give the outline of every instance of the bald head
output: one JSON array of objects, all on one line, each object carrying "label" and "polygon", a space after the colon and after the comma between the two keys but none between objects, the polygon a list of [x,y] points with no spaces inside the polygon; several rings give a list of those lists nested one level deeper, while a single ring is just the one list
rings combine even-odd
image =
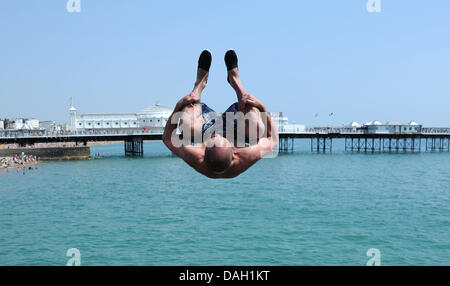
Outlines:
[{"label": "bald head", "polygon": [[209,169],[215,173],[219,174],[224,172],[230,167],[232,160],[232,146],[230,142],[225,138],[219,135],[215,135],[206,142],[205,157],[205,162]]}]

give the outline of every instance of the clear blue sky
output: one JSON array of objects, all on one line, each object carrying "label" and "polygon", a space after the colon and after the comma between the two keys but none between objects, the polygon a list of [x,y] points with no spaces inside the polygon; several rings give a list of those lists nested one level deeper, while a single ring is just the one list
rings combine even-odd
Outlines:
[{"label": "clear blue sky", "polygon": [[0,117],[33,117],[43,120],[69,121],[69,98],[73,97],[75,107],[82,113],[105,112],[135,112],[158,101],[163,105],[173,107],[178,99],[191,90],[195,76],[196,64],[199,53],[207,47],[214,55],[208,86],[202,99],[214,109],[223,110],[235,100],[235,95],[227,83],[223,56],[227,49],[234,48],[239,56],[241,77],[248,91],[261,99],[271,111],[284,111],[291,121],[309,125],[328,124],[337,125],[346,124],[354,120],[362,123],[373,120],[385,121],[392,120],[405,121],[414,120],[429,126],[450,126],[450,0],[382,0],[382,13],[367,13],[366,0],[252,1],[169,1],[81,0],[81,13],[67,13],[65,0],[2,0],[0,7]]}]

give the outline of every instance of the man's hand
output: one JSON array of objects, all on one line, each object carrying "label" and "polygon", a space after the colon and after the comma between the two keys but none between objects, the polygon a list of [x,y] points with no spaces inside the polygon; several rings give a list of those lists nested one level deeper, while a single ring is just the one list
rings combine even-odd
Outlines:
[{"label": "man's hand", "polygon": [[240,111],[241,110],[246,110],[247,107],[254,107],[258,109],[262,112],[265,112],[265,108],[262,102],[257,99],[257,98],[250,94],[246,93],[241,98],[238,103]]},{"label": "man's hand", "polygon": [[199,94],[195,92],[192,92],[179,100],[174,111],[176,112],[180,111],[186,106],[191,104],[195,104],[200,103],[200,96]]}]

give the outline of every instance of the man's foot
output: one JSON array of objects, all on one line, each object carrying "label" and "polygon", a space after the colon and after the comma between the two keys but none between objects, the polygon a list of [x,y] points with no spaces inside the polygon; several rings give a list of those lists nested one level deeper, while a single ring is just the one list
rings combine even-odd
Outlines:
[{"label": "man's foot", "polygon": [[[231,85],[230,78],[230,73],[235,74],[237,77],[238,65],[238,59],[236,54],[234,50],[228,50],[225,55],[224,59],[226,64],[227,70],[229,74],[227,78],[227,80]],[[236,69],[234,72],[232,71],[235,69]]]},{"label": "man's foot", "polygon": [[225,61],[227,68],[228,72],[229,71],[235,68],[238,68],[238,59],[236,54],[234,50],[228,50],[225,55]]},{"label": "man's foot", "polygon": [[207,81],[212,60],[212,56],[210,52],[208,50],[204,50],[199,57],[198,61],[197,78],[196,83],[195,81],[195,86],[197,86],[201,84],[203,88],[206,86]]},{"label": "man's foot", "polygon": [[201,54],[198,60],[198,68],[207,71],[209,71],[211,64],[212,60],[212,56],[210,52],[208,50],[204,50]]}]

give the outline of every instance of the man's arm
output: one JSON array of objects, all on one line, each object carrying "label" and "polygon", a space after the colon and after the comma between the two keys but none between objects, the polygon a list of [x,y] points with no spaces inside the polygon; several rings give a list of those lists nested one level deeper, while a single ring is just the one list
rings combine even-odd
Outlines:
[{"label": "man's arm", "polygon": [[263,116],[263,121],[265,124],[266,129],[267,133],[267,137],[265,138],[261,138],[258,143],[258,145],[260,145],[262,156],[266,155],[268,153],[278,145],[279,141],[278,130],[278,126],[272,121],[271,117],[263,105],[263,107],[264,111],[260,114]]},{"label": "man's arm", "polygon": [[182,157],[181,150],[182,152],[183,143],[176,131],[180,117],[181,117],[181,113],[184,107],[188,105],[198,103],[200,100],[199,96],[193,93],[189,94],[178,101],[175,107],[166,124],[162,138],[164,143],[172,152],[178,156]]},{"label": "man's arm", "polygon": [[215,176],[209,171],[204,162],[204,157],[205,147],[203,144],[195,146],[188,144],[179,138],[179,134],[176,134],[179,119],[181,116],[184,107],[192,104],[199,103],[199,97],[195,94],[191,93],[177,102],[173,112],[167,121],[162,139],[164,143],[171,151],[182,159],[193,168],[199,172],[209,177]]},{"label": "man's arm", "polygon": [[278,126],[275,125],[270,116],[264,104],[258,99],[252,95],[248,94],[245,94],[239,103],[243,108],[248,107],[255,107],[261,112],[262,120],[265,125],[265,129],[267,132],[265,138],[261,138],[256,146],[260,149],[263,154],[261,157],[265,155],[278,145],[279,140],[278,131]]}]

